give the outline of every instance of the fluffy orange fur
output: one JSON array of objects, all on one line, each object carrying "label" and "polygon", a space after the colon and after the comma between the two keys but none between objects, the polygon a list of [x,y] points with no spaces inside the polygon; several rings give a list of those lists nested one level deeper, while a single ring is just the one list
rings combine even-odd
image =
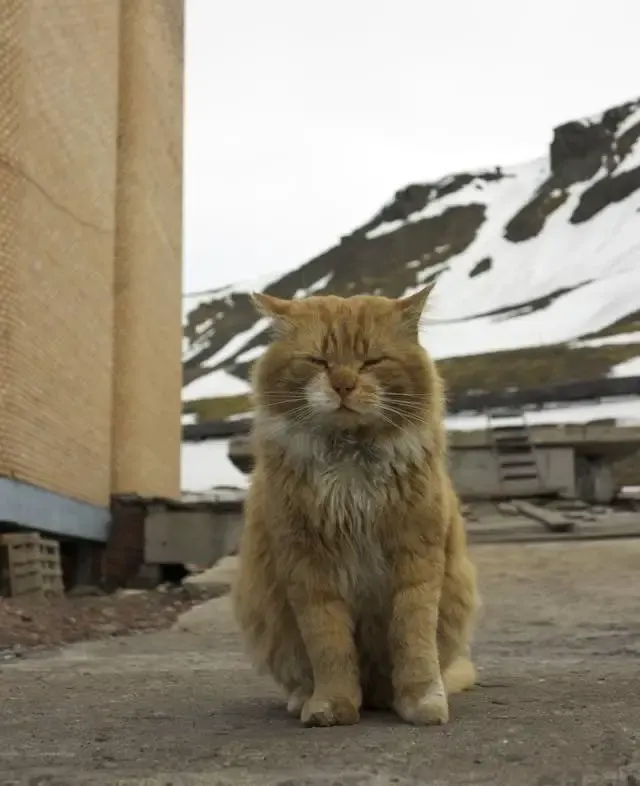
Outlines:
[{"label": "fluffy orange fur", "polygon": [[325,296],[290,302],[262,294],[253,296],[259,311],[272,318],[276,337],[252,369],[255,401],[254,449],[255,463],[246,505],[239,571],[233,591],[235,613],[253,661],[261,673],[269,673],[286,693],[288,709],[306,725],[356,724],[362,707],[394,709],[407,723],[440,724],[448,721],[448,693],[472,687],[476,674],[468,653],[478,601],[475,569],[469,558],[459,504],[448,474],[442,382],[432,361],[419,342],[418,329],[429,290],[398,300],[374,296],[335,297]]}]

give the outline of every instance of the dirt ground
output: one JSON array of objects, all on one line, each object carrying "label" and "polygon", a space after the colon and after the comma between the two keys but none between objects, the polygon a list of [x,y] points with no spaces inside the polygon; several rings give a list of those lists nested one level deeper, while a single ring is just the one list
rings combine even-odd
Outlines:
[{"label": "dirt ground", "polygon": [[194,632],[164,631],[76,644],[55,652],[36,651],[0,663],[0,786],[31,784],[171,785],[351,786],[496,784],[500,786],[640,786],[640,540],[580,544],[476,546],[473,550],[480,572],[485,605],[475,650],[481,684],[476,690],[453,698],[451,723],[441,728],[413,728],[386,714],[365,714],[357,727],[306,730],[285,714],[280,698],[268,679],[255,676],[242,655],[226,597],[210,603],[206,623]]},{"label": "dirt ground", "polygon": [[220,593],[214,588],[192,586],[189,590],[179,585],[165,585],[151,591],[135,590],[121,590],[108,595],[90,587],[87,594],[67,595],[60,597],[33,598],[29,596],[10,598],[0,597],[0,663],[22,656],[27,652],[83,641],[119,636],[137,632],[161,630],[171,626],[178,616],[197,604]]}]

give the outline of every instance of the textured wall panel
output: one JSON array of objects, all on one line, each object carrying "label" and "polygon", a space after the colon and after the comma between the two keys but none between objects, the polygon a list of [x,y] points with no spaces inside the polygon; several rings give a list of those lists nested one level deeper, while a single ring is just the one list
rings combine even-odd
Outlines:
[{"label": "textured wall panel", "polygon": [[0,5],[2,45],[0,157],[4,179],[0,187],[9,196],[1,214],[2,262],[0,286],[3,293],[2,335],[3,395],[3,473],[73,498],[103,504],[108,500],[110,486],[113,332],[113,252],[115,232],[115,166],[117,123],[119,4],[94,0],[4,0]]},{"label": "textured wall panel", "polygon": [[0,476],[12,475],[12,456],[9,443],[10,427],[9,416],[11,383],[11,341],[17,326],[19,307],[16,290],[16,267],[14,263],[18,241],[23,180],[20,174],[20,134],[24,71],[24,59],[22,55],[22,42],[27,21],[27,9],[23,0],[4,0],[0,5]]},{"label": "textured wall panel", "polygon": [[171,495],[178,492],[180,424],[182,101],[182,0],[1,0],[0,5],[0,474],[78,500],[106,506],[112,490]]},{"label": "textured wall panel", "polygon": [[182,137],[183,45],[183,0],[124,0],[122,4],[120,79],[115,310],[115,351],[113,449],[113,492],[171,496],[179,493],[181,356]]}]

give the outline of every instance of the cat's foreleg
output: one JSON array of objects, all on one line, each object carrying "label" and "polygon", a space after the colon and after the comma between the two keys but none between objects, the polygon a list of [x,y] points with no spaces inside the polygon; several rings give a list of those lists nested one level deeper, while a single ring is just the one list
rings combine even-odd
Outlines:
[{"label": "cat's foreleg", "polygon": [[439,662],[437,637],[439,604],[443,580],[445,559],[444,548],[438,543],[426,544],[422,541],[418,550],[413,550],[410,544],[403,544],[395,556],[393,568],[392,609],[389,634],[394,700],[394,710],[407,722],[418,724],[440,724],[448,722],[448,702]]},{"label": "cat's foreleg", "polygon": [[476,671],[471,658],[470,646],[476,617],[481,603],[477,587],[475,567],[467,557],[452,559],[447,567],[439,608],[438,635],[439,658],[445,685],[448,695],[472,688],[476,680]]},{"label": "cat's foreleg", "polygon": [[300,716],[303,723],[308,726],[350,725],[357,723],[362,699],[357,652],[354,639],[354,625],[352,617],[346,604],[320,573],[310,573],[307,567],[304,577],[291,582],[289,598],[313,671],[314,693],[302,705]]}]

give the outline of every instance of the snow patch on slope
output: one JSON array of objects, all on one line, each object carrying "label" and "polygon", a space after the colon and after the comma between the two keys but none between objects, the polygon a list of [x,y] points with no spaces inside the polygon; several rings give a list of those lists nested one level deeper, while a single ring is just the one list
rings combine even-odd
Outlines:
[{"label": "snow patch on slope", "polygon": [[183,296],[183,323],[189,314],[200,306],[214,300],[224,300],[230,298],[234,295],[241,293],[248,294],[252,292],[261,292],[280,279],[283,271],[279,271],[244,280],[228,285],[194,293],[188,293]]},{"label": "snow patch on slope", "polygon": [[190,402],[205,399],[241,395],[246,394],[250,391],[250,387],[247,383],[223,370],[216,370],[193,381],[184,388],[182,394],[182,402]]},{"label": "snow patch on slope", "polygon": [[297,290],[294,296],[294,299],[302,299],[310,296],[317,292],[326,288],[333,277],[333,273],[331,272],[322,277],[310,286],[306,288],[302,288]]},{"label": "snow patch on slope", "polygon": [[266,318],[261,318],[248,329],[240,332],[235,335],[231,341],[217,353],[206,360],[203,366],[213,368],[220,366],[223,363],[235,357],[242,348],[254,338],[262,333],[268,328],[270,321]]},{"label": "snow patch on slope", "polygon": [[[640,309],[640,189],[602,209],[587,221],[572,223],[571,218],[586,191],[609,175],[606,161],[592,178],[555,191],[555,198],[564,197],[564,202],[548,215],[541,232],[526,241],[514,242],[505,236],[505,227],[521,208],[530,203],[550,176],[549,156],[501,170],[501,178],[486,179],[487,172],[477,172],[466,186],[434,199],[402,221],[385,222],[366,233],[370,239],[396,230],[405,223],[437,217],[452,207],[479,204],[484,207],[485,218],[470,247],[441,263],[429,266],[425,259],[407,263],[408,268],[416,267],[416,285],[408,288],[406,295],[437,274],[437,280],[425,316],[422,340],[436,359],[465,356],[575,341],[588,334],[597,332]],[[266,330],[267,320],[259,320],[249,329],[238,334],[203,365],[213,368],[231,360],[248,364],[262,354],[266,341],[246,350],[247,345]],[[283,276],[274,275],[213,291],[208,296],[263,289]],[[640,167],[640,139],[614,171],[614,175]],[[294,296],[302,298],[327,287],[334,273],[330,271],[309,287],[298,289]],[[640,108],[631,112],[616,131],[616,139],[640,122]],[[452,181],[451,176],[434,184],[434,195]],[[581,122],[587,126],[602,119],[602,113]],[[471,275],[481,260],[486,262],[484,271]],[[627,370],[635,367],[630,360],[623,365]]]},{"label": "snow patch on slope", "polygon": [[[605,420],[612,420],[622,426],[633,426],[640,425],[640,400],[636,398],[605,401],[598,403],[569,406],[560,406],[543,410],[526,412],[525,419],[529,426],[572,424],[579,424],[583,425]],[[446,428],[452,431],[461,430],[466,431],[483,430],[488,427],[488,421],[485,415],[455,415],[446,418]]]},{"label": "snow patch on slope", "polygon": [[618,364],[611,369],[610,376],[617,377],[625,377],[640,376],[640,356]]}]

